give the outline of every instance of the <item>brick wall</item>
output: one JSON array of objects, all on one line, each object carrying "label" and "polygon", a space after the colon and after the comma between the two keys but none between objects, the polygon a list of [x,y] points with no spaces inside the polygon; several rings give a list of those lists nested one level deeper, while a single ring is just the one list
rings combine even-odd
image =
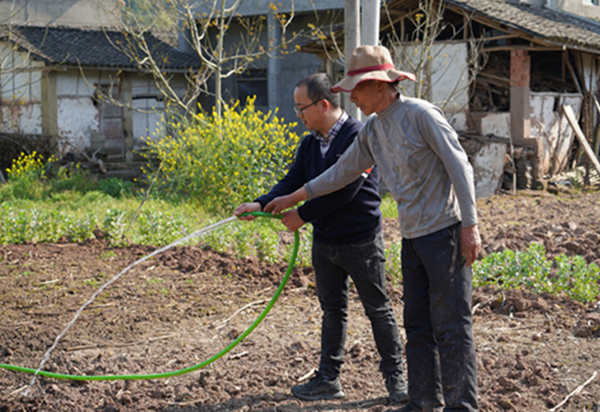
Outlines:
[{"label": "brick wall", "polygon": [[513,87],[530,87],[530,57],[526,50],[511,50],[511,54],[510,65],[511,63],[510,86]]}]

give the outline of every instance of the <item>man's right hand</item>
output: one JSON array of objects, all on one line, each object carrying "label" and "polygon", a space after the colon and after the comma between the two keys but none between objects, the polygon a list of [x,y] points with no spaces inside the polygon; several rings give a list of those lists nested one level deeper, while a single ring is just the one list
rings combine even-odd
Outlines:
[{"label": "man's right hand", "polygon": [[244,203],[238,206],[234,211],[234,215],[237,216],[241,220],[245,220],[249,221],[254,220],[256,216],[249,215],[240,217],[241,214],[246,213],[254,212],[262,210],[262,205],[258,202],[250,202],[248,203]]},{"label": "man's right hand", "polygon": [[296,205],[300,202],[307,199],[307,194],[303,186],[291,194],[285,196],[281,196],[276,198],[272,200],[265,206],[264,211],[274,214],[279,214],[279,213]]}]

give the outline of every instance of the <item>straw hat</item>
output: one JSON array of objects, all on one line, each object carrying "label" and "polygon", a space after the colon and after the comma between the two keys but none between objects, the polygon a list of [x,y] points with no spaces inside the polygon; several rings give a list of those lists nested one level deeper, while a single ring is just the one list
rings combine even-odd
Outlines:
[{"label": "straw hat", "polygon": [[389,50],[382,46],[377,46],[367,45],[357,47],[353,52],[348,64],[348,71],[346,77],[332,87],[330,91],[337,93],[341,91],[350,92],[361,82],[369,80],[377,80],[390,83],[399,80],[409,79],[415,82],[416,78],[415,75],[395,69]]}]

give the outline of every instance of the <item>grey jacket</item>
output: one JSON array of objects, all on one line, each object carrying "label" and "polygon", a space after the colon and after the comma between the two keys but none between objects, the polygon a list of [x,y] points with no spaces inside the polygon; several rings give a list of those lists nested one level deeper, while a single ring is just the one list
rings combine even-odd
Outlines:
[{"label": "grey jacket", "polygon": [[385,183],[398,205],[400,226],[403,237],[412,239],[433,233],[460,221],[465,228],[477,224],[473,171],[466,154],[460,145],[456,133],[447,121],[440,109],[422,99],[408,98],[401,95],[399,100],[369,120],[359,134],[357,138],[334,165],[318,177],[305,184],[305,189],[310,199],[333,192],[353,181],[375,163]]}]

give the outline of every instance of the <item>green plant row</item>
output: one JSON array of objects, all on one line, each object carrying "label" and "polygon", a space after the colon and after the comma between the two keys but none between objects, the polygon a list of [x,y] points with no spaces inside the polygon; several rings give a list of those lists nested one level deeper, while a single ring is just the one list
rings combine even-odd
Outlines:
[{"label": "green plant row", "polygon": [[[117,179],[95,180],[75,164],[61,166],[56,159],[44,160],[39,154],[21,155],[7,171],[9,183],[0,185],[0,244],[35,242],[82,241],[104,236],[112,246],[131,244],[163,246],[217,221],[239,203],[249,200],[268,189],[291,161],[298,137],[284,138],[290,131],[274,116],[254,112],[253,101],[249,100],[245,109],[229,108],[221,120],[204,116],[185,126],[177,125],[181,136],[150,145],[163,164],[160,186],[163,195],[168,187],[176,189],[168,199],[180,199],[174,203],[151,196],[137,214],[142,197],[135,195],[132,183]],[[600,299],[600,272],[597,264],[588,265],[581,256],[568,257],[563,254],[549,261],[541,244],[532,244],[526,252],[505,251],[490,255],[474,264],[474,287],[494,284],[504,289],[524,288],[536,293],[564,293],[583,303]],[[281,223],[259,219],[253,222],[236,222],[209,233],[197,241],[218,251],[231,253],[238,257],[254,256],[263,261],[276,262],[289,255],[290,241],[284,242],[273,226]],[[386,252],[388,276],[397,284],[401,279],[401,244],[387,244]],[[308,228],[304,228],[297,264],[309,266],[311,238]],[[389,196],[384,198],[381,209],[385,218],[397,217],[395,202]]]},{"label": "green plant row", "polygon": [[498,286],[502,289],[517,289],[521,288],[536,293],[541,293],[545,292],[556,295],[560,293],[565,293],[573,299],[583,302],[591,302],[600,299],[600,269],[596,264],[592,263],[588,265],[584,258],[578,255],[570,257],[563,254],[549,260],[545,255],[546,251],[543,245],[533,242],[525,252],[508,250],[492,254],[473,264],[474,287],[478,287],[493,284]]},{"label": "green plant row", "polygon": [[[151,205],[141,210],[133,224],[135,202],[131,201],[129,207],[116,207],[101,211],[93,207],[90,212],[78,213],[59,207],[40,204],[36,207],[28,209],[6,203],[0,205],[0,244],[18,244],[34,242],[42,243],[55,242],[78,242],[98,238],[106,238],[111,246],[119,247],[131,244],[150,245],[160,247],[171,243],[201,228],[216,222],[216,219],[208,218],[198,220],[186,217],[188,208],[175,207],[175,212],[161,210],[156,206]],[[217,251],[230,253],[240,258],[253,256],[262,261],[275,263],[291,253],[291,244],[283,242],[277,232],[286,230],[279,221],[261,220],[251,222],[239,221],[210,232],[192,243],[209,246]],[[305,266],[310,265],[310,235],[306,229],[304,229],[296,264]]]},{"label": "green plant row", "polygon": [[[125,233],[133,217],[133,207],[108,209],[100,217],[91,211],[78,216],[67,211],[37,208],[25,209],[2,204],[0,208],[0,243],[51,242],[63,241],[78,242],[104,235],[113,246],[122,246],[130,243],[157,246],[164,246],[202,227],[215,223],[215,218],[192,222],[183,209],[173,212],[160,210],[155,206],[142,210],[129,233]],[[565,293],[572,298],[582,302],[594,301],[600,298],[600,269],[593,263],[588,265],[583,257],[561,255],[549,260],[543,245],[534,243],[524,252],[507,250],[491,254],[473,265],[474,288],[493,284],[502,289],[525,289],[535,293],[547,292],[553,294]],[[211,247],[216,251],[229,253],[239,258],[254,256],[261,261],[276,263],[289,254],[291,243],[285,243],[279,235],[285,231],[279,222],[268,220],[258,220],[251,222],[235,222],[211,232],[194,242]],[[400,260],[401,252],[400,242],[386,245],[386,268],[388,275],[394,283],[400,282],[402,277]],[[310,266],[311,235],[308,228],[303,228],[297,265]]]}]

